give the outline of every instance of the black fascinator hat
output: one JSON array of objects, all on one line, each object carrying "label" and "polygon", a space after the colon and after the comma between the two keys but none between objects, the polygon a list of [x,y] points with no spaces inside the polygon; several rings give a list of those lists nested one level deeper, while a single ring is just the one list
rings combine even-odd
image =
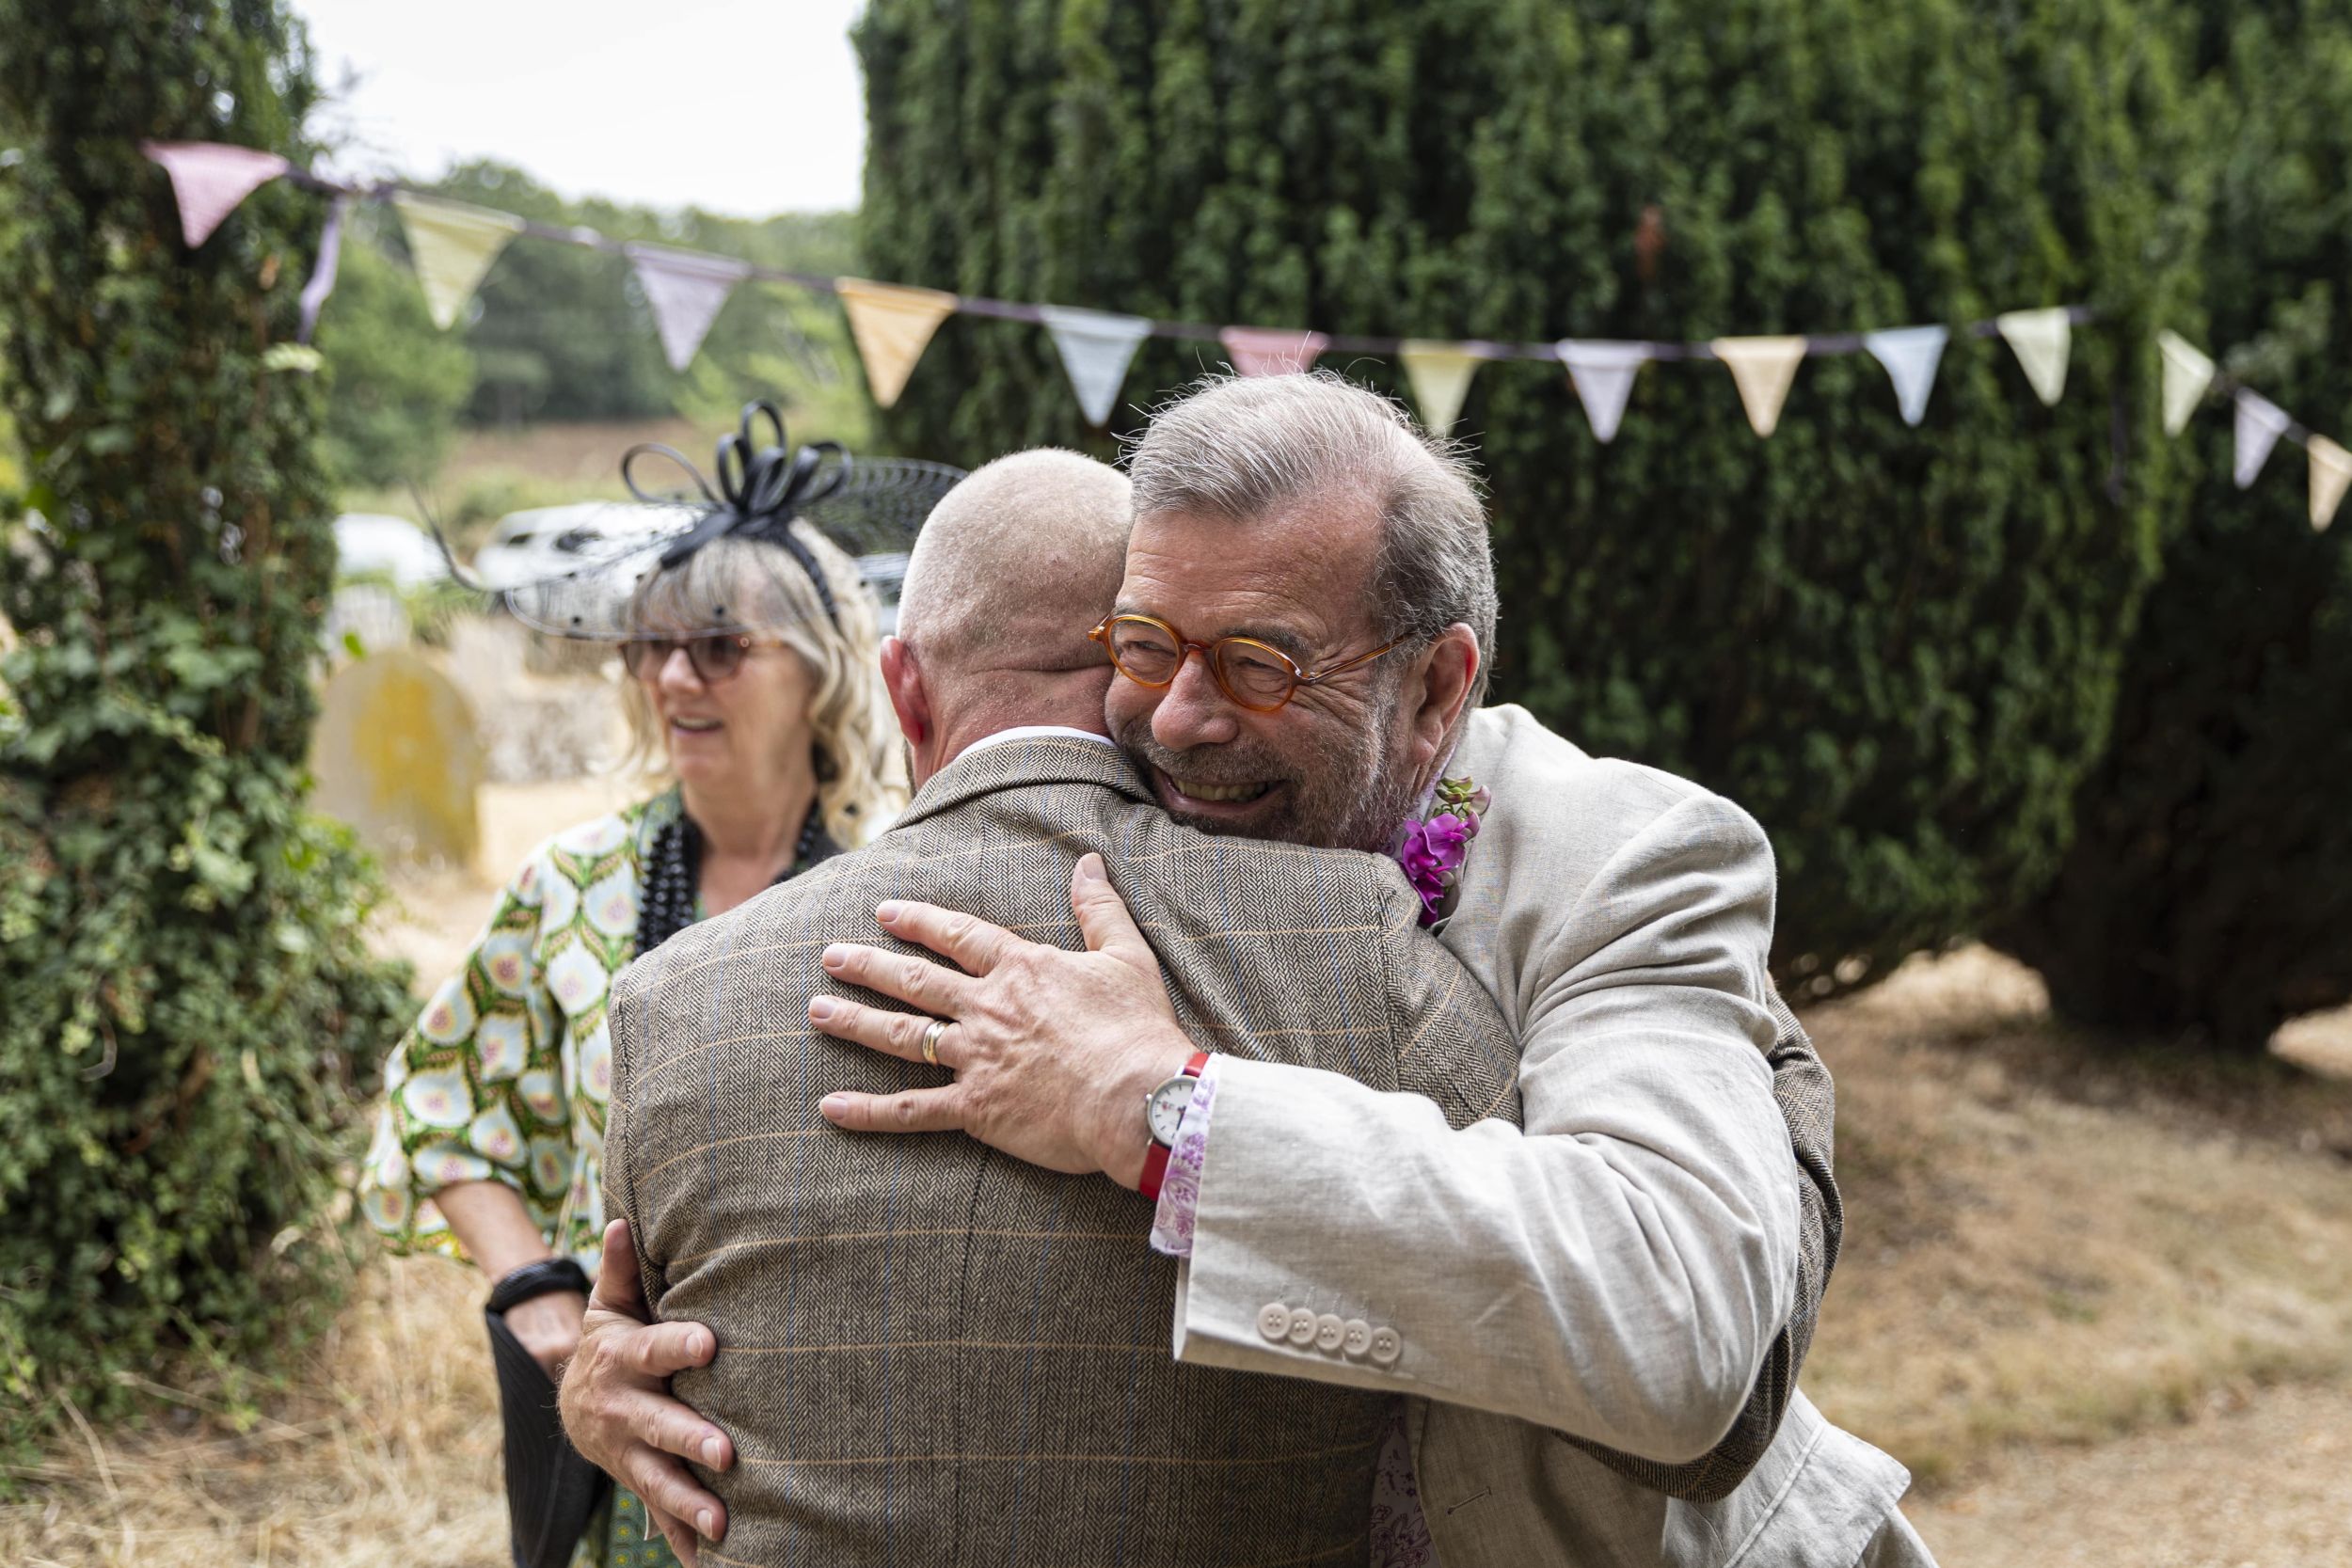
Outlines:
[{"label": "black fascinator hat", "polygon": [[[925,518],[963,471],[944,465],[903,459],[854,459],[835,442],[788,447],[781,412],[764,400],[745,405],[739,430],[720,437],[710,478],[670,446],[647,442],[628,449],[622,460],[623,480],[644,510],[644,526],[585,546],[578,568],[504,591],[505,603],[517,619],[543,633],[605,642],[756,631],[818,612],[840,632],[847,556],[866,584],[897,582]],[[635,468],[648,455],[662,458],[679,469],[691,487],[659,493],[641,485]]]}]

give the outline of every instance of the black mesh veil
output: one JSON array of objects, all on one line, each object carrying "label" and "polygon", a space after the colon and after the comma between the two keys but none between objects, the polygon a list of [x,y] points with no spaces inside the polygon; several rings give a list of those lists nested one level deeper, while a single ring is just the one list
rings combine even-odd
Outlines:
[{"label": "black mesh veil", "polygon": [[[643,507],[644,525],[580,546],[578,565],[561,574],[504,590],[504,601],[519,621],[549,635],[604,642],[771,629],[817,614],[841,626],[840,597],[866,585],[896,584],[925,517],[963,473],[946,466],[914,460],[853,458],[833,442],[788,448],[779,410],[764,401],[745,406],[739,430],[718,440],[713,476],[707,479],[675,450],[654,443],[632,447],[624,456],[622,476]],[[642,486],[635,468],[650,455],[674,463],[692,487],[663,494]],[[705,553],[723,539],[729,547]]]}]

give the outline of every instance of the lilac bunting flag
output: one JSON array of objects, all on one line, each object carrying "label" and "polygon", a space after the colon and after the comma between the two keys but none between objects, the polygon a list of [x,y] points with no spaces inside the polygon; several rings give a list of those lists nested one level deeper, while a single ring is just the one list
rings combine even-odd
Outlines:
[{"label": "lilac bunting flag", "polygon": [[1246,377],[1306,372],[1328,345],[1328,336],[1315,331],[1228,326],[1220,330],[1219,337],[1237,373]]},{"label": "lilac bunting flag", "polygon": [[281,155],[243,147],[205,143],[173,143],[142,141],[141,152],[163,166],[171,181],[187,247],[199,248],[228,216],[258,185],[287,173],[293,166]]},{"label": "lilac bunting flag", "polygon": [[2233,478],[2237,488],[2246,489],[2253,484],[2280,436],[2292,421],[2280,407],[2251,391],[2240,388],[2235,396],[2234,458]]},{"label": "lilac bunting flag", "polygon": [[344,220],[353,198],[349,193],[339,196],[331,205],[322,231],[319,247],[312,273],[300,297],[300,322],[295,342],[308,345],[311,341],[322,307],[335,286],[339,271],[340,249]]},{"label": "lilac bunting flag", "polygon": [[1561,340],[1555,349],[1565,365],[1573,387],[1586,413],[1596,439],[1604,445],[1612,441],[1618,430],[1635,375],[1652,355],[1645,343],[1629,341]]},{"label": "lilac bunting flag", "polygon": [[652,311],[668,363],[674,371],[684,372],[734,287],[753,273],[749,264],[733,259],[641,243],[628,243],[623,247],[634,267]]}]

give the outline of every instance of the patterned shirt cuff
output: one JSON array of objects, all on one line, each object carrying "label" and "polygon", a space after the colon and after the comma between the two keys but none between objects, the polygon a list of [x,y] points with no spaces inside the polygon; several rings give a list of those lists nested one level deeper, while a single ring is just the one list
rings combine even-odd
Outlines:
[{"label": "patterned shirt cuff", "polygon": [[1190,1102],[1180,1123],[1158,1198],[1150,1241],[1154,1250],[1171,1257],[1189,1258],[1192,1252],[1201,1176],[1204,1167],[1219,1056],[1212,1053],[1200,1073]]}]

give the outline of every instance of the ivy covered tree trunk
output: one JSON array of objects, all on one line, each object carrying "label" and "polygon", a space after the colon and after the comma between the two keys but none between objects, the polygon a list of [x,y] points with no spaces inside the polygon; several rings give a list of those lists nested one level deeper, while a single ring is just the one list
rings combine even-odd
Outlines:
[{"label": "ivy covered tree trunk", "polygon": [[308,376],[267,368],[268,346],[290,340],[322,214],[317,199],[280,183],[261,189],[198,251],[185,248],[165,175],[139,153],[139,139],[230,141],[302,155],[300,125],[312,95],[300,37],[277,0],[0,0],[0,116],[23,157],[0,178],[1,394],[24,453],[25,493],[7,500],[0,607],[20,641],[0,670],[0,1090],[8,1115],[0,1164],[0,1436],[23,1435],[61,1390],[86,1410],[122,1402],[119,1370],[148,1374],[184,1347],[236,1359],[287,1343],[328,1304],[342,1249],[333,1198],[360,1073],[371,1071],[405,1006],[402,976],[368,957],[360,930],[376,888],[346,836],[304,815],[312,662],[333,564],[329,500],[313,451],[320,397]]},{"label": "ivy covered tree trunk", "polygon": [[[1558,363],[1492,363],[1480,370],[1459,426],[1490,481],[1503,608],[1496,683],[1589,750],[1670,768],[1734,796],[1771,829],[1783,874],[1778,966],[1816,994],[2014,908],[2050,879],[2070,830],[2074,788],[2106,742],[2124,638],[2176,491],[2157,424],[2153,333],[2185,296],[2196,237],[2170,186],[2188,128],[2162,15],[2121,0],[2029,0],[1995,10],[1947,0],[1439,0],[1377,7],[1346,0],[1043,0],[1025,6],[872,0],[857,37],[869,85],[866,257],[873,277],[949,289],[1200,321],[1422,337],[1665,339],[1958,324],[2012,309],[2089,301],[2104,315],[2077,335],[2064,400],[2044,410],[1997,339],[1955,338],[1921,428],[1903,426],[1884,372],[1866,356],[1806,362],[1774,437],[1757,440],[1720,364],[1649,366],[1613,445],[1597,443]],[[887,428],[899,448],[966,463],[1024,443],[1089,443],[1045,332],[962,316],[945,325]],[[1214,344],[1155,341],[1136,362],[1117,429],[1132,432],[1153,397],[1222,362]],[[1333,356],[1336,369],[1401,393],[1397,366]]]},{"label": "ivy covered tree trunk", "polygon": [[[2282,441],[2250,490],[2234,486],[2231,410],[2217,398],[2180,438],[2197,481],[2185,526],[2165,544],[2165,571],[2131,643],[2112,750],[2077,793],[2078,833],[2054,886],[1998,938],[2046,974],[2056,1008],[2080,1022],[2122,1030],[2197,1036],[2222,1050],[2259,1052],[2287,1017],[2352,1001],[2352,511],[2319,534],[2308,523],[2306,458]],[[2225,372],[2339,440],[2352,425],[2352,6],[2204,3],[2200,119],[2210,128],[2212,216],[2205,301],[2178,329],[2215,351]]]}]

